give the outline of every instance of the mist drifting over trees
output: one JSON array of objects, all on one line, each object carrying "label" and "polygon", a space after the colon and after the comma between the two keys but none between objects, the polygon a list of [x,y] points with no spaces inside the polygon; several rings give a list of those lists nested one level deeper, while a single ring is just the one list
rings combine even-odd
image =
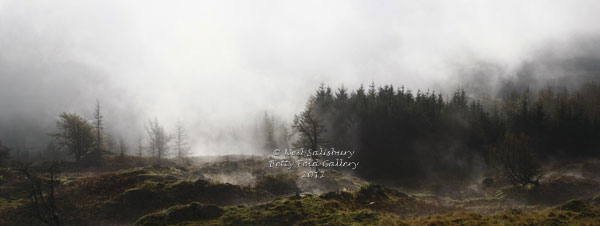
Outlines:
[{"label": "mist drifting over trees", "polygon": [[94,116],[91,104],[98,99],[103,104],[106,132],[129,142],[145,134],[144,126],[148,118],[158,117],[166,128],[173,128],[178,119],[187,122],[189,129],[191,154],[202,155],[237,153],[241,150],[263,153],[263,145],[251,136],[265,111],[288,124],[293,120],[293,115],[301,111],[307,99],[322,81],[334,88],[343,85],[352,90],[371,83],[404,86],[413,90],[433,90],[446,96],[461,87],[471,95],[487,95],[491,98],[502,92],[503,82],[518,77],[517,84],[543,87],[548,84],[570,87],[594,76],[598,59],[598,32],[595,28],[597,1],[581,1],[577,3],[535,1],[525,4],[515,1],[505,1],[497,4],[445,3],[441,1],[418,5],[401,2],[386,2],[376,6],[359,2],[341,3],[282,3],[268,8],[269,2],[232,6],[226,3],[167,4],[158,2],[113,4],[105,1],[61,2],[51,4],[41,1],[8,1],[0,2],[0,49],[0,101],[3,105],[0,113],[0,136],[7,144],[39,150],[45,148],[50,138],[45,134],[55,128],[55,121],[61,112],[76,112],[89,120]]},{"label": "mist drifting over trees", "polygon": [[[351,91],[342,86],[335,90],[322,84],[308,102],[305,113],[312,114],[311,121],[322,122],[319,139],[327,140],[329,144],[318,147],[334,147],[340,150],[353,150],[366,166],[357,171],[361,175],[374,179],[386,179],[406,184],[426,182],[430,179],[458,181],[476,178],[491,169],[494,161],[507,161],[505,155],[494,155],[491,150],[505,150],[525,155],[534,155],[539,159],[551,160],[555,158],[570,159],[598,157],[600,145],[600,119],[599,110],[600,86],[595,83],[587,83],[572,92],[563,87],[548,87],[537,90],[513,88],[505,95],[491,102],[470,98],[464,89],[457,89],[448,99],[433,91],[412,91],[404,87],[397,88],[391,85],[378,86],[374,84]],[[529,141],[511,145],[515,136]],[[523,157],[509,162],[528,161]],[[318,146],[312,145],[313,151]]]},{"label": "mist drifting over trees", "polygon": [[600,0],[564,1],[493,1],[397,0],[369,1],[335,0],[329,1],[229,0],[218,1],[0,0],[0,225],[138,225],[467,225],[596,225],[600,220],[600,11]]}]

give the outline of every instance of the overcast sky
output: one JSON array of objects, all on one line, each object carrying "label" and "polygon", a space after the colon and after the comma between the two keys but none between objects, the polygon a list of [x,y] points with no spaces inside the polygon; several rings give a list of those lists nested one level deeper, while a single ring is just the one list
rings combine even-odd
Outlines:
[{"label": "overcast sky", "polygon": [[[91,119],[96,98],[102,103],[108,130],[131,141],[143,131],[143,122],[156,116],[169,130],[178,119],[187,124],[196,154],[236,153],[249,150],[247,132],[252,131],[254,121],[266,110],[287,121],[302,109],[307,99],[321,82],[334,86],[358,87],[361,83],[404,85],[412,89],[433,89],[445,91],[461,86],[465,74],[477,75],[478,65],[494,65],[496,76],[491,81],[515,75],[524,62],[557,52],[575,55],[587,49],[599,50],[598,45],[600,1],[442,1],[278,1],[92,1],[0,0],[0,138],[14,145],[43,146],[47,140],[39,139],[55,129],[55,122],[60,112],[76,112]],[[574,48],[580,44],[582,39],[585,47]]]}]

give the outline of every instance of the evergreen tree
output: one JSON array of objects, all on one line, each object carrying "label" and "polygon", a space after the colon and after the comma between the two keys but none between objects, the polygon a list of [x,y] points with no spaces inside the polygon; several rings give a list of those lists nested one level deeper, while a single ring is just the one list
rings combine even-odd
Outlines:
[{"label": "evergreen tree", "polygon": [[102,148],[105,144],[104,137],[104,126],[103,117],[101,113],[101,107],[98,100],[96,100],[96,107],[94,113],[94,119],[93,124],[95,132],[95,149],[94,153],[96,161],[100,161],[102,158]]}]

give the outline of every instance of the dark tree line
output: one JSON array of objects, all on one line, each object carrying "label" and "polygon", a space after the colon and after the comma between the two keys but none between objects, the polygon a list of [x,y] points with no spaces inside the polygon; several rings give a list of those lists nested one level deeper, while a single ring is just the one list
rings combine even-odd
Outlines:
[{"label": "dark tree line", "polygon": [[388,85],[377,87],[372,83],[367,89],[361,87],[351,92],[342,86],[334,91],[322,84],[308,102],[307,109],[323,122],[326,133],[327,146],[342,150],[356,150],[355,159],[361,161],[361,167],[357,169],[357,173],[372,179],[395,179],[399,182],[405,183],[418,182],[423,179],[435,179],[460,180],[465,179],[475,171],[487,170],[491,162],[491,150],[503,144],[506,134],[522,134],[531,139],[531,154],[542,160],[551,156],[559,156],[568,158],[585,157],[598,157],[600,148],[600,86],[596,84],[587,84],[574,91],[569,91],[563,88],[549,87],[536,91],[514,89],[506,92],[495,100],[484,102],[470,98],[464,90],[458,89],[448,97],[431,91],[420,91],[414,92],[403,87],[398,88]]}]

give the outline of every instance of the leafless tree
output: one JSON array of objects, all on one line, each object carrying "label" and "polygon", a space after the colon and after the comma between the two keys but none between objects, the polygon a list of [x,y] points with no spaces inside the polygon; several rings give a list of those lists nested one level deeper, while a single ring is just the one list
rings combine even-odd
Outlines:
[{"label": "leafless tree", "polygon": [[[299,115],[295,115],[293,126],[294,130],[298,132],[299,136],[297,141],[294,146],[297,148],[308,148],[314,151],[326,144],[326,141],[324,137],[326,132],[325,126],[322,122],[313,111],[313,105],[309,104],[306,110]],[[314,155],[311,155],[312,159],[316,161],[318,157]],[[317,169],[318,172],[318,166]]]},{"label": "leafless tree", "polygon": [[181,121],[178,121],[176,126],[175,137],[175,141],[174,147],[177,154],[177,159],[182,162],[186,159],[189,153],[188,153],[190,149],[189,145],[188,140],[189,139],[185,129],[182,124]]},{"label": "leafless tree", "polygon": [[55,179],[55,173],[56,173],[58,164],[55,161],[47,170],[49,174],[49,178],[45,178],[41,176],[31,168],[29,164],[22,164],[18,167],[12,170],[18,171],[24,174],[28,181],[28,188],[34,214],[38,219],[48,225],[54,226],[58,226],[62,225],[58,212],[58,209],[56,203],[55,190],[55,186],[57,182]]},{"label": "leafless tree", "polygon": [[515,184],[524,186],[530,184],[539,185],[539,180],[541,177],[541,166],[534,156],[531,145],[531,139],[527,136],[523,134],[518,136],[510,132],[505,134],[503,141],[496,147],[492,149],[492,158],[495,160],[501,171],[507,178]]},{"label": "leafless tree", "polygon": [[169,142],[171,141],[172,137],[168,135],[164,129],[158,122],[156,117],[154,121],[150,120],[149,119],[148,124],[145,128],[147,132],[149,140],[149,148],[151,152],[154,156],[158,158],[158,162],[160,163],[161,159],[167,156],[169,149]]}]

